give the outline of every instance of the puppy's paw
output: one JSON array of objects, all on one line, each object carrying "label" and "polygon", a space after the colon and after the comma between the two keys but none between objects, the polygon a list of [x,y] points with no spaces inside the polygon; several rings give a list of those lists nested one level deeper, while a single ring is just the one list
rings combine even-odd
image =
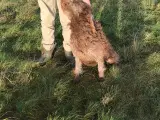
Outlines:
[{"label": "puppy's paw", "polygon": [[76,76],[72,82],[75,84],[79,83],[80,81],[80,76]]},{"label": "puppy's paw", "polygon": [[97,80],[100,82],[102,82],[106,80],[102,77],[101,77]]}]

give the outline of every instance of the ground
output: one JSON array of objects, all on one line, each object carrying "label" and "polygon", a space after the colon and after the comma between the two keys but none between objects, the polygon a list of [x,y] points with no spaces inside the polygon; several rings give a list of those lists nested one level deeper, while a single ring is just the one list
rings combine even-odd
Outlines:
[{"label": "ground", "polygon": [[72,84],[73,77],[72,68],[65,60],[62,46],[62,39],[61,28],[58,15],[56,19],[56,28],[55,35],[59,48],[54,57],[46,66],[41,67],[37,65],[35,61],[40,55],[40,47],[41,37],[39,9],[36,0],[0,0],[0,119],[9,120],[159,120],[160,118],[160,4],[153,6],[151,0],[100,0],[92,0],[92,3],[94,19],[100,20],[103,26],[104,33],[110,38],[110,41],[114,48],[120,55],[120,63],[118,67],[117,66],[107,65],[104,82],[98,82],[98,77],[97,67],[84,67],[84,73],[81,77],[81,82],[78,84]]}]

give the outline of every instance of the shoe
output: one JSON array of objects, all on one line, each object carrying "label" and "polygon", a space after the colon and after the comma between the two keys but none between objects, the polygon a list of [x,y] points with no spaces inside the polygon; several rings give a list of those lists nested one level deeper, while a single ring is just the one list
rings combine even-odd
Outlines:
[{"label": "shoe", "polygon": [[156,9],[158,2],[157,0],[153,0],[153,8]]},{"label": "shoe", "polygon": [[65,51],[64,49],[65,56],[67,60],[67,62],[68,60],[73,68],[75,65],[75,58],[73,56],[72,52],[68,51]]},{"label": "shoe", "polygon": [[51,60],[52,57],[56,50],[56,43],[53,48],[49,51],[45,50],[42,46],[42,51],[40,52],[42,52],[41,56],[38,60],[38,64],[41,66],[44,66],[47,62]]}]

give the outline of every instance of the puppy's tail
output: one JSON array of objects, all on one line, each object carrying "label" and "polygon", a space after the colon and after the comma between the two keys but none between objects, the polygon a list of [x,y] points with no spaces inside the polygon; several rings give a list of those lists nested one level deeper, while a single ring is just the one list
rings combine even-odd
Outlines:
[{"label": "puppy's tail", "polygon": [[119,55],[114,51],[113,53],[109,55],[110,56],[105,59],[107,63],[112,64],[118,64],[119,63],[119,59],[120,59]]}]

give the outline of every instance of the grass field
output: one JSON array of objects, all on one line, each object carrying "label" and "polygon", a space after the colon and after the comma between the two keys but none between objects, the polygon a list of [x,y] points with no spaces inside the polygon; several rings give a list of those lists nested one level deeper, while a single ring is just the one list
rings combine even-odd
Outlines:
[{"label": "grass field", "polygon": [[[92,3],[94,18],[101,21],[104,31],[109,38],[116,51],[118,52],[121,58],[119,67],[108,65],[105,75],[105,82],[98,82],[98,76],[96,67],[91,68],[85,67],[85,72],[81,77],[81,81],[78,85],[71,82],[73,78],[72,69],[68,62],[66,64],[62,47],[59,48],[54,57],[46,66],[42,67],[36,65],[35,61],[40,55],[40,47],[41,37],[39,9],[36,0],[0,0],[0,120],[73,120],[160,120],[160,4],[155,7],[152,6],[151,0],[92,0]],[[58,16],[56,17],[56,30],[55,34],[58,45],[61,46],[62,42],[61,28]]]}]

